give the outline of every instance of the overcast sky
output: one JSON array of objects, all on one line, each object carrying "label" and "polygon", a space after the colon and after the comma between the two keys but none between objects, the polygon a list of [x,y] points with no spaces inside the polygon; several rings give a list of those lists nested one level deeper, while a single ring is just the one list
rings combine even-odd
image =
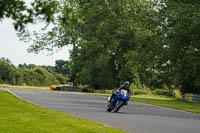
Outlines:
[{"label": "overcast sky", "polygon": [[35,54],[29,53],[26,51],[28,47],[31,44],[26,44],[20,41],[19,40],[14,29],[13,24],[12,26],[12,21],[7,19],[4,19],[4,20],[0,22],[0,58],[5,57],[5,58],[9,58],[15,66],[25,63],[27,64],[46,65],[55,65],[55,60],[64,59],[62,60],[67,60],[69,57],[69,48],[67,47],[65,47],[61,50],[52,55],[51,56],[44,52],[37,55]]}]

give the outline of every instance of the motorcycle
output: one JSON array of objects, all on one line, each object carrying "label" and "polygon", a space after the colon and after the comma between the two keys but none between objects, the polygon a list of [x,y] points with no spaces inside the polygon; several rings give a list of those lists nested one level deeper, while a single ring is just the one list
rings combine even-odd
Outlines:
[{"label": "motorcycle", "polygon": [[114,112],[118,112],[120,108],[121,108],[125,105],[127,105],[128,100],[129,102],[130,96],[128,94],[127,90],[121,90],[120,92],[115,95],[117,96],[115,96],[111,99],[110,99],[111,97],[108,98],[107,111],[110,112],[113,110]]}]

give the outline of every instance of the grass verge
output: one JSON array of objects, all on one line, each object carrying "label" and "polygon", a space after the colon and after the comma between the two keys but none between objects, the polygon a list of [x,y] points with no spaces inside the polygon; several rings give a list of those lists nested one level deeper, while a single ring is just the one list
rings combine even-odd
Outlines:
[{"label": "grass verge", "polygon": [[17,98],[11,94],[9,92],[0,90],[0,129],[1,133],[55,133],[107,133],[111,133],[109,132],[116,133],[120,133],[124,132],[124,131],[110,127],[88,120],[74,116],[69,115],[69,114],[45,108],[28,103]]},{"label": "grass verge", "polygon": [[12,89],[15,90],[26,90],[39,91],[49,91],[50,90],[49,87],[42,87],[28,86],[16,86],[5,84],[0,84],[0,88]]},{"label": "grass verge", "polygon": [[144,103],[146,104],[150,104],[164,107],[180,110],[190,112],[196,113],[200,114],[200,103],[185,102],[183,101],[177,100],[174,98],[163,96],[157,96],[149,95],[151,96],[147,95],[146,96],[144,95],[137,95],[130,99],[132,100],[132,101]]}]

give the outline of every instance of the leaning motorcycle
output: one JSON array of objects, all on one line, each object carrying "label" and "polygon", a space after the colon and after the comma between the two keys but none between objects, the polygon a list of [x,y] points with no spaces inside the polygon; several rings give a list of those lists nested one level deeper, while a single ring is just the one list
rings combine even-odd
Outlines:
[{"label": "leaning motorcycle", "polygon": [[118,112],[120,108],[121,108],[125,105],[126,105],[130,98],[130,96],[128,94],[127,90],[121,90],[120,92],[115,95],[117,96],[114,96],[111,100],[110,97],[108,98],[107,111],[110,112],[113,110],[114,112]]}]

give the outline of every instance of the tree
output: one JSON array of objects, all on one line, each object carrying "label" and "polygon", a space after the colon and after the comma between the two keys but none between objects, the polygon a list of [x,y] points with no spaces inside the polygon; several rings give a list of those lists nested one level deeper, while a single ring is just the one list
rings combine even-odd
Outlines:
[{"label": "tree", "polygon": [[1,58],[0,61],[0,70],[1,80],[3,83],[14,84],[15,84],[15,70],[16,72],[14,65],[13,66],[10,60],[5,58]]},{"label": "tree", "polygon": [[[83,1],[73,0],[73,1],[65,3],[61,12],[63,14],[58,17],[58,23],[52,31],[45,34],[38,41],[38,37],[35,44],[31,47],[31,51],[37,52],[42,49],[47,49],[51,46],[61,47],[66,45],[70,43],[73,45],[73,49],[71,53],[71,80],[80,84],[88,84],[92,87],[98,89],[105,88],[109,88],[111,89],[119,86],[120,83],[126,80],[133,80],[134,76],[131,75],[129,71],[126,67],[126,62],[125,55],[131,50],[137,50],[137,45],[135,37],[136,26],[140,23],[133,19],[141,15],[140,7],[144,12],[147,6],[143,6],[151,2],[145,1],[145,3],[134,1],[129,0],[125,1],[115,1],[111,0],[105,1]],[[51,42],[55,43],[55,45],[52,45]],[[134,18],[130,19],[130,16]]]},{"label": "tree", "polygon": [[200,59],[199,61],[200,53],[199,37],[200,33],[199,31],[200,25],[200,17],[199,19],[200,11],[200,2],[195,0],[196,1],[189,1],[185,0],[181,1],[176,1],[172,0],[174,1],[166,1],[167,7],[169,8],[165,11],[166,13],[166,18],[168,18],[168,22],[166,25],[166,34],[167,36],[165,40],[165,43],[167,43],[167,48],[169,48],[165,51],[168,52],[168,59],[170,62],[169,68],[171,68],[173,72],[173,76],[176,81],[176,85],[181,85],[182,87],[182,92],[186,93],[184,92],[200,93],[200,75],[199,77],[200,71]]},{"label": "tree", "polygon": [[23,69],[32,69],[36,67],[38,67],[34,64],[29,64],[23,63],[25,64],[20,64],[19,63],[18,68]]},{"label": "tree", "polygon": [[18,67],[20,69],[27,69],[27,64],[25,63],[23,64],[19,64]]},{"label": "tree", "polygon": [[49,86],[55,84],[59,84],[59,82],[56,78],[56,77],[49,73],[44,69],[40,67],[37,67],[33,69],[27,69],[23,71],[25,84],[32,86]]},{"label": "tree", "polygon": [[122,72],[120,77],[119,74],[122,69],[124,65],[124,61],[123,56],[128,50],[134,48],[134,33],[131,26],[126,18],[127,16],[122,14],[126,12],[125,7],[123,2],[119,1],[113,2],[115,1],[91,1],[89,2],[85,1],[79,3],[79,10],[83,16],[83,24],[73,25],[75,30],[80,37],[78,43],[74,44],[74,48],[71,55],[71,60],[73,64],[71,69],[75,68],[75,74],[73,74],[76,82],[83,84],[87,84],[96,89],[101,89],[106,88],[111,89],[117,87],[121,81],[122,78],[127,79],[127,75]]},{"label": "tree", "polygon": [[184,0],[174,1],[176,0],[155,0],[151,1],[147,0],[142,1],[130,0],[105,0],[107,1],[86,0],[82,1],[78,0],[73,0],[69,1],[64,1],[60,2],[60,13],[57,17],[55,25],[50,32],[42,34],[36,34],[34,44],[28,49],[32,52],[38,53],[41,50],[51,50],[56,47],[59,48],[71,44],[73,47],[70,57],[70,78],[75,83],[82,84],[86,84],[95,89],[114,88],[127,79],[135,84],[140,88],[144,85],[151,87],[152,81],[157,84],[153,88],[157,86],[166,86],[170,88],[173,86],[182,86],[182,92],[189,92],[200,93],[200,79],[199,75],[200,70],[199,53],[200,49],[199,40],[199,11],[200,3],[196,0],[192,1]]},{"label": "tree", "polygon": [[62,74],[65,75],[69,75],[69,61],[60,60],[56,60],[55,63],[55,69],[56,73]]},{"label": "tree", "polygon": [[10,18],[14,20],[14,26],[16,30],[21,31],[23,30],[25,26],[29,23],[34,23],[36,22],[35,19],[38,18],[43,20],[49,23],[53,21],[54,21],[54,15],[57,11],[57,4],[58,4],[56,0],[33,0],[35,1],[31,3],[31,7],[28,7],[24,1],[25,0],[0,0],[0,20],[4,19],[5,18]]},{"label": "tree", "polygon": [[43,66],[39,66],[45,68],[48,72],[55,75],[57,73],[56,70],[55,66],[49,66],[41,65]]},{"label": "tree", "polygon": [[37,66],[33,64],[27,65],[24,63],[23,65],[19,65],[19,67],[18,69],[13,65],[9,59],[1,58],[0,61],[0,83],[2,83],[14,85],[24,85],[24,84],[32,86],[48,86],[61,83],[58,81],[63,81],[59,79],[63,78],[65,84],[68,79],[61,74],[58,76],[50,73],[45,69],[41,67],[37,67]]},{"label": "tree", "polygon": [[66,84],[67,83],[69,79],[65,76],[62,74],[57,74],[55,75],[56,79],[61,83],[59,84]]}]

